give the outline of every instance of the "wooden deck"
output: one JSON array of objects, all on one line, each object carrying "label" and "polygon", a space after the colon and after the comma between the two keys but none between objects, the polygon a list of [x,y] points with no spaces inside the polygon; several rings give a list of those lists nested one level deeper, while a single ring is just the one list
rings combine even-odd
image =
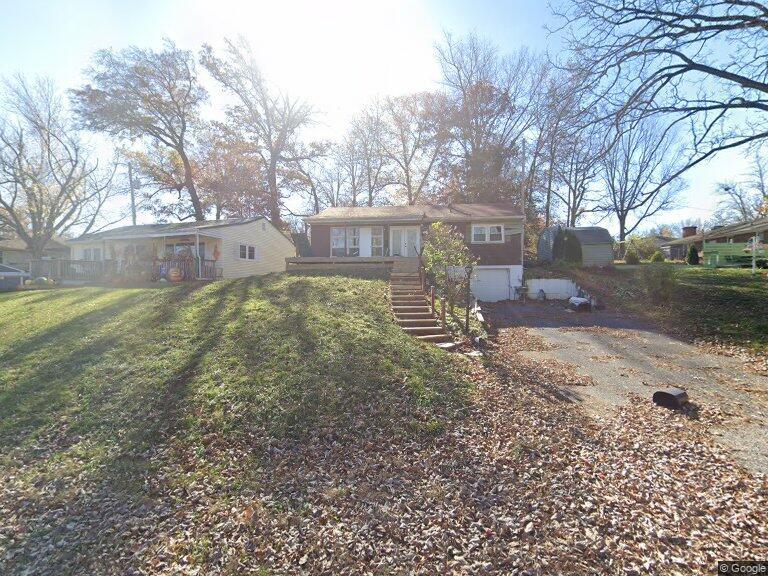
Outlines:
[{"label": "wooden deck", "polygon": [[389,272],[398,257],[292,257],[286,259],[286,270],[290,272],[327,272],[334,269],[341,271],[362,271],[366,270],[373,271]]}]

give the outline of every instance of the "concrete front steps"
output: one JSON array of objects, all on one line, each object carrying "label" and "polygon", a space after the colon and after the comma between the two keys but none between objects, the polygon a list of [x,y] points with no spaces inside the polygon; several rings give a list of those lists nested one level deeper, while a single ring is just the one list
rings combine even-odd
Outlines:
[{"label": "concrete front steps", "polygon": [[397,322],[405,332],[423,341],[437,343],[447,343],[452,341],[451,337],[442,327],[438,318],[436,318],[431,308],[431,302],[423,290],[418,272],[404,271],[397,269],[397,260],[390,279],[391,287],[391,302],[393,313]]}]

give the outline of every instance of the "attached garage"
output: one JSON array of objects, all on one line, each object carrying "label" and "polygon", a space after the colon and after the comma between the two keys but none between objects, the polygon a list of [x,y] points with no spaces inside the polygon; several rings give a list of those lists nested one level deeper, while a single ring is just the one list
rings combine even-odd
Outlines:
[{"label": "attached garage", "polygon": [[478,300],[489,302],[496,302],[504,300],[511,300],[516,298],[515,287],[522,284],[522,266],[513,266],[481,266],[474,269],[470,285],[471,292]]}]

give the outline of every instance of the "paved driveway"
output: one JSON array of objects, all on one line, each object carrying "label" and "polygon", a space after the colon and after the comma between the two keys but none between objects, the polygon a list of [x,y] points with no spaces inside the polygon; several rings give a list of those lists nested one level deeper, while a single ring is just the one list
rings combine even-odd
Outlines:
[{"label": "paved driveway", "polygon": [[563,397],[582,405],[589,414],[597,415],[628,401],[631,392],[647,398],[649,402],[654,391],[662,387],[676,386],[687,390],[690,400],[699,407],[718,410],[723,414],[722,422],[713,421],[712,432],[718,442],[732,451],[737,460],[754,471],[768,473],[768,378],[746,370],[737,359],[702,352],[699,348],[660,333],[649,326],[608,311],[577,313],[566,310],[562,303],[495,304],[488,313],[495,326],[501,330],[523,327],[549,344],[551,349],[524,350],[526,344],[520,344],[522,354],[535,360],[554,359],[574,366],[578,374],[590,377],[595,384],[583,386],[560,386]]}]

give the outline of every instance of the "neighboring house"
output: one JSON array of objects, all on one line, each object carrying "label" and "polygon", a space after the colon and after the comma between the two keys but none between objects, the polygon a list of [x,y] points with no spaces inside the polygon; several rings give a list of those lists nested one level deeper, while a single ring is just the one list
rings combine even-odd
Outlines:
[{"label": "neighboring house", "polygon": [[614,239],[606,229],[599,227],[570,227],[552,226],[541,232],[537,247],[537,255],[539,262],[549,262],[560,260],[576,263],[586,267],[604,267],[613,265],[613,247]]},{"label": "neighboring house", "polygon": [[[126,226],[91,234],[67,241],[72,250],[72,260],[62,269],[50,269],[48,276],[77,280],[89,280],[104,276],[119,275],[132,276],[147,280],[168,279],[172,280],[237,278],[285,270],[285,259],[295,254],[295,248],[291,240],[264,218],[259,218]],[[41,270],[34,275],[46,275]]]},{"label": "neighboring house", "polygon": [[[25,242],[19,239],[13,238],[0,238],[0,264],[5,264],[28,271],[29,263],[33,258],[32,252],[28,248]],[[54,240],[50,240],[45,246],[42,256],[43,259],[65,259],[69,257],[70,250],[62,241]]]},{"label": "neighboring house", "polygon": [[5,291],[10,291],[18,289],[21,286],[23,286],[24,281],[29,275],[27,272],[4,264],[0,264],[0,292]]},{"label": "neighboring house", "polygon": [[519,206],[512,203],[470,204],[361,207],[332,207],[304,220],[309,226],[309,257],[289,259],[289,269],[318,269],[325,265],[364,265],[389,267],[396,257],[417,258],[421,251],[425,234],[430,224],[439,221],[449,224],[462,234],[471,252],[478,260],[470,287],[478,300],[495,301],[516,298],[515,288],[522,284],[523,269],[522,262],[524,216]]},{"label": "neighboring house", "polygon": [[732,267],[749,266],[752,261],[752,247],[755,246],[755,259],[759,265],[768,265],[768,253],[765,247],[765,243],[768,238],[768,216],[750,221],[746,221],[724,226],[717,226],[709,231],[698,233],[696,227],[687,227],[683,229],[683,237],[665,243],[670,249],[673,259],[685,259],[690,246],[694,244],[700,253],[701,260],[704,265],[715,267]]}]

